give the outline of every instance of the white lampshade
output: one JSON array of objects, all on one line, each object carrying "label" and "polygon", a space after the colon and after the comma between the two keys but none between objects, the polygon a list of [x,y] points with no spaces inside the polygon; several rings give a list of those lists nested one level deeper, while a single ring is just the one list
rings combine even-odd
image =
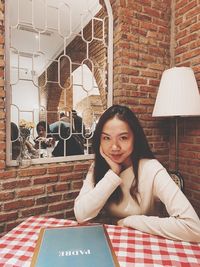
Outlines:
[{"label": "white lampshade", "polygon": [[154,108],[152,115],[156,117],[159,116],[195,116],[200,115],[200,96],[194,73],[192,69],[188,67],[174,67],[164,71],[161,80]]}]

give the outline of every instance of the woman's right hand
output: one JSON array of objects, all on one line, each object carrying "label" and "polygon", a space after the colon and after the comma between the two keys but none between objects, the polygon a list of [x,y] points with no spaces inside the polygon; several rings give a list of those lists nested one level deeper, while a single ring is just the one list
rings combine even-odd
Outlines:
[{"label": "woman's right hand", "polygon": [[114,172],[118,175],[120,174],[122,167],[121,165],[111,160],[103,151],[102,147],[100,145],[100,152],[101,156],[105,159],[108,164],[113,172]]},{"label": "woman's right hand", "polygon": [[46,137],[39,137],[35,140],[38,142],[45,142],[46,141]]}]

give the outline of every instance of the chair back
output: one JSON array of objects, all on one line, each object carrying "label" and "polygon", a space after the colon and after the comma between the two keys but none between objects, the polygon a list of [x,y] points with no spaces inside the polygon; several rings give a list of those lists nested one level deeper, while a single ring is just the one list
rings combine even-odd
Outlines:
[{"label": "chair back", "polygon": [[184,190],[184,180],[182,176],[179,172],[169,172],[169,174],[174,181],[179,187],[183,192]]}]

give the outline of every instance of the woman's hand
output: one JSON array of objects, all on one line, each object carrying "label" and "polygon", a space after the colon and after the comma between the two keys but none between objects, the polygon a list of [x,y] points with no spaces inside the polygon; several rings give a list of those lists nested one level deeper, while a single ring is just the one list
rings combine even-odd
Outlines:
[{"label": "woman's hand", "polygon": [[55,140],[52,136],[51,138],[47,138],[45,142],[46,143],[48,147],[53,147],[55,144]]},{"label": "woman's hand", "polygon": [[35,140],[38,142],[44,142],[45,144],[46,138],[47,137],[39,137]]},{"label": "woman's hand", "polygon": [[114,172],[118,175],[120,174],[122,167],[121,165],[111,160],[103,151],[101,145],[100,147],[100,152],[101,156],[105,159],[108,164],[113,172]]}]

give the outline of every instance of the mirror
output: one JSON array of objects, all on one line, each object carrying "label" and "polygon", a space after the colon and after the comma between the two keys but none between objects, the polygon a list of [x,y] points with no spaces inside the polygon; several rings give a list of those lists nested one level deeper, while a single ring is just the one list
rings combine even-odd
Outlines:
[{"label": "mirror", "polygon": [[109,31],[109,21],[105,4],[101,4],[96,0],[83,0],[79,1],[61,0],[19,0],[15,1],[9,0],[6,4],[6,11],[8,15],[6,47],[8,55],[6,60],[9,67],[7,77],[11,94],[8,102],[10,135],[8,164],[17,164],[21,165],[26,162],[36,163],[58,161],[77,159],[84,159],[92,154],[91,143],[95,126],[102,112],[108,107],[108,74],[112,75],[108,69]]}]

